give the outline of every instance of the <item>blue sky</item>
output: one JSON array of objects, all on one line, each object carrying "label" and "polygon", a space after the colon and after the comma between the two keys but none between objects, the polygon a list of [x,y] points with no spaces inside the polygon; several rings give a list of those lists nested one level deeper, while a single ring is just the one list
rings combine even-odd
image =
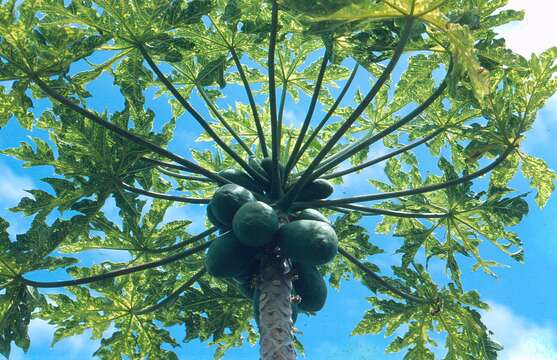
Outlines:
[{"label": "blue sky", "polygon": [[[499,270],[497,280],[480,273],[470,273],[470,266],[463,265],[465,287],[479,289],[483,298],[491,304],[491,310],[484,314],[487,326],[495,332],[495,338],[507,346],[501,356],[501,360],[557,360],[557,293],[552,276],[557,273],[557,221],[557,195],[551,198],[545,209],[540,210],[534,205],[530,195],[531,213],[516,230],[525,244],[527,262],[523,265],[514,264],[487,246],[482,253],[513,267]],[[352,337],[348,335],[368,308],[365,297],[370,293],[358,283],[349,282],[343,285],[341,292],[330,291],[325,309],[316,317],[301,316],[296,325],[300,336],[306,347],[307,358],[328,360],[345,359],[402,359],[401,354],[385,354],[384,349],[388,341],[381,336]],[[511,8],[529,10],[525,23],[507,26],[501,30],[514,50],[526,55],[557,44],[557,32],[549,33],[546,28],[557,8],[553,0],[511,0]],[[9,359],[89,359],[99,343],[89,339],[89,334],[68,338],[50,349],[50,343],[54,329],[44,321],[33,320],[30,327],[31,349],[27,354],[16,348]],[[24,230],[28,221],[5,210],[16,205],[20,197],[25,195],[24,189],[38,187],[39,179],[51,173],[48,169],[22,169],[19,163],[5,157],[0,157],[0,215],[12,221],[11,234]],[[557,151],[553,142],[557,132],[557,96],[540,113],[536,125],[523,145],[531,154],[544,158],[552,169],[557,169]],[[179,358],[205,360],[212,359],[212,350],[204,344],[190,343],[177,350]],[[7,128],[0,131],[0,148],[8,148],[25,139],[28,134],[11,121]],[[392,262],[392,253],[396,245],[391,237],[376,237],[375,241],[388,252],[376,261],[385,270]],[[193,207],[175,207],[167,218],[189,218],[200,224],[204,213]],[[257,349],[247,345],[226,354],[225,360],[257,359]],[[182,126],[174,150],[184,153],[181,144],[188,144],[194,139],[196,131],[185,132]],[[365,175],[344,184],[342,191],[350,192],[368,184]],[[92,102],[93,106],[105,107],[109,99],[115,99],[108,89]],[[151,106],[158,111],[158,118],[166,118],[164,99],[157,99]],[[100,258],[113,257],[122,258],[122,254],[107,252],[86,258],[86,262],[93,262]],[[297,119],[298,107],[293,107],[286,113],[286,121]],[[513,183],[514,188],[527,191],[527,184],[518,177]],[[445,276],[443,268],[432,266],[435,276]],[[381,168],[363,174],[374,177],[380,176]],[[109,103],[109,110],[117,109],[121,104],[113,101]],[[172,329],[180,340],[184,329]],[[107,211],[113,211],[108,204]]]}]

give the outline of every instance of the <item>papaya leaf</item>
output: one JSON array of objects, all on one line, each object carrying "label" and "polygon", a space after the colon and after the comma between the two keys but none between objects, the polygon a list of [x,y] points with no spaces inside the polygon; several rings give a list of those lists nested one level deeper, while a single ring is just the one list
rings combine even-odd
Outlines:
[{"label": "papaya leaf", "polygon": [[434,283],[421,266],[417,266],[415,271],[399,268],[394,268],[396,274],[403,282],[415,288],[417,293],[426,293],[432,301],[425,304],[405,303],[398,301],[373,297],[367,299],[374,308],[366,312],[363,319],[353,331],[354,335],[376,334],[383,332],[387,337],[391,337],[395,332],[402,334],[395,337],[387,348],[387,352],[399,352],[407,349],[405,359],[435,359],[431,348],[437,345],[431,334],[437,331],[446,332],[445,345],[447,352],[445,359],[464,359],[469,358],[490,360],[497,358],[497,352],[503,348],[491,339],[490,333],[481,321],[481,317],[477,309],[487,309],[487,305],[480,301],[478,293],[473,291],[465,292],[450,284],[445,288],[440,288]]},{"label": "papaya leaf", "polygon": [[541,159],[529,155],[521,154],[522,164],[521,169],[526,178],[530,179],[531,186],[537,189],[536,201],[540,207],[544,207],[555,188],[555,181],[557,177],[554,171],[550,170],[545,162]]},{"label": "papaya leaf", "polygon": [[[53,341],[88,332],[100,343],[94,356],[103,359],[177,359],[178,341],[172,327],[186,328],[184,342],[201,341],[213,346],[215,359],[226,357],[228,349],[258,342],[251,300],[241,293],[237,280],[215,278],[202,274],[206,253],[198,252],[174,262],[123,276],[120,270],[177,256],[215,236],[203,206],[176,207],[175,200],[186,197],[205,204],[223,181],[217,173],[227,169],[259,174],[259,161],[274,156],[285,166],[297,145],[305,149],[279,187],[286,194],[297,181],[313,180],[308,168],[328,169],[318,176],[329,178],[335,189],[330,199],[311,199],[309,208],[318,208],[334,226],[342,254],[317,269],[333,287],[342,291],[343,281],[360,281],[370,292],[370,308],[353,334],[383,333],[390,338],[389,352],[405,352],[405,359],[433,359],[443,345],[446,359],[495,359],[500,348],[481,321],[479,310],[487,309],[476,291],[465,291],[465,266],[494,276],[500,263],[486,256],[485,247],[493,247],[519,263],[525,258],[522,240],[513,229],[524,220],[531,205],[526,189],[511,189],[519,170],[538,194],[532,196],[540,207],[547,203],[555,187],[555,173],[521,144],[530,135],[540,110],[557,90],[556,48],[526,58],[510,50],[497,27],[523,18],[524,13],[506,8],[506,0],[276,0],[165,0],[107,1],[11,0],[0,3],[0,133],[2,141],[15,133],[29,135],[19,145],[0,152],[40,175],[12,210],[32,221],[29,229],[15,236],[8,234],[8,223],[0,219],[0,352],[8,357],[12,346],[29,349],[28,325],[35,316],[57,327]],[[276,207],[282,220],[289,221],[300,202],[274,198],[264,189],[256,198]],[[64,281],[37,282],[41,276],[102,280],[41,294],[40,287],[68,284]],[[389,236],[390,261],[398,264],[389,272],[379,267],[380,235]],[[269,95],[270,48],[274,48],[274,71],[278,99]],[[438,286],[427,272],[440,263],[447,271]],[[304,336],[298,332],[292,340],[298,354],[302,354]],[[302,143],[297,144],[305,118],[309,125]],[[276,99],[279,110],[276,125],[270,112]],[[315,92],[315,109],[305,109]],[[268,151],[273,140],[277,154]],[[114,259],[115,252],[129,264]],[[106,278],[112,270],[121,276]]]}]

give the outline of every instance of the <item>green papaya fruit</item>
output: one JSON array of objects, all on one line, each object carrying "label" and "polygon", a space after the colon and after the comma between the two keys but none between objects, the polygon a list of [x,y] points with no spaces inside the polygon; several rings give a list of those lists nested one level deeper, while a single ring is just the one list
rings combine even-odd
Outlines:
[{"label": "green papaya fruit", "polygon": [[263,187],[257,183],[254,179],[247,174],[240,170],[236,169],[226,169],[218,173],[219,175],[235,184],[243,187],[253,192],[263,193]]},{"label": "green papaya fruit", "polygon": [[250,201],[255,201],[255,198],[252,193],[243,187],[235,184],[227,184],[220,187],[215,193],[210,203],[211,205],[211,210],[216,220],[226,226],[231,227],[232,221],[235,214],[241,206]]},{"label": "green papaya fruit", "polygon": [[269,177],[264,169],[261,165],[261,161],[256,157],[252,155],[248,157],[248,165],[262,177],[266,179],[267,181],[267,185],[269,185],[268,180],[269,182]]},{"label": "green papaya fruit", "polygon": [[324,179],[316,179],[310,183],[305,186],[301,191],[298,196],[298,200],[303,201],[313,200],[318,199],[324,199],[328,197],[333,193],[334,189],[332,184],[328,181]]},{"label": "green papaya fruit", "polygon": [[321,221],[330,224],[330,221],[321,213],[317,210],[310,208],[309,208],[297,212],[293,214],[294,219],[299,220],[312,220]]},{"label": "green papaya fruit", "polygon": [[[263,168],[269,179],[272,177],[272,158],[263,158],[261,161],[261,167]],[[285,167],[281,164],[279,162],[279,171],[280,177],[283,181],[284,179]]]},{"label": "green papaya fruit", "polygon": [[235,284],[239,291],[248,299],[252,299],[255,289],[252,285],[253,279],[258,274],[260,265],[258,260],[253,261],[248,270],[234,277],[233,278]]},{"label": "green papaya fruit", "polygon": [[257,247],[265,245],[272,241],[275,233],[279,230],[279,219],[277,214],[271,206],[259,201],[245,203],[234,215],[232,224],[232,228],[235,235],[244,245]]},{"label": "green papaya fruit", "polygon": [[231,228],[218,220],[217,220],[213,213],[212,207],[212,203],[210,202],[207,206],[206,210],[207,216],[207,217],[211,223],[217,227],[222,230],[228,230]]},{"label": "green papaya fruit", "polygon": [[[255,289],[252,300],[252,302],[254,318],[258,327],[259,327],[259,319],[260,311],[259,307],[260,299],[260,291],[259,289]],[[295,324],[297,320],[299,312],[299,307],[297,303],[291,303],[292,315],[292,323]]]},{"label": "green papaya fruit", "polygon": [[316,267],[308,264],[294,262],[293,266],[298,275],[298,279],[293,281],[293,285],[297,294],[301,297],[301,301],[298,305],[301,310],[315,312],[321,310],[325,303],[327,295],[327,286],[322,276]]},{"label": "green papaya fruit", "polygon": [[277,233],[278,245],[285,256],[290,258],[294,261],[301,262],[313,265],[319,265],[324,264],[332,260],[336,254],[338,249],[338,238],[333,228],[325,222],[313,220],[296,220],[281,226]]},{"label": "green papaya fruit", "polygon": [[271,185],[270,178],[262,167],[259,159],[252,155],[253,156],[249,156],[248,161],[248,165],[264,179],[264,180],[260,181],[260,185],[263,189],[265,192],[269,192],[271,188]]},{"label": "green papaya fruit", "polygon": [[256,254],[256,249],[242,244],[238,241],[230,230],[215,239],[209,248],[205,258],[205,266],[209,274],[215,277],[220,278],[239,276],[246,273],[252,265]]}]

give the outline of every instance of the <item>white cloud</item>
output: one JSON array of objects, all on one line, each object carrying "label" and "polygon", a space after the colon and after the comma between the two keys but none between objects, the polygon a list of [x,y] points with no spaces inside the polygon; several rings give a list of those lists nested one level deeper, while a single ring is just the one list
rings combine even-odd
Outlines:
[{"label": "white cloud", "polygon": [[10,360],[17,360],[24,359],[28,360],[43,359],[54,359],[63,358],[66,360],[74,360],[88,358],[93,358],[92,355],[99,345],[98,341],[94,341],[90,340],[91,333],[89,330],[82,334],[63,339],[56,344],[54,348],[50,349],[50,345],[56,328],[44,320],[38,319],[34,319],[30,321],[29,330],[29,336],[31,340],[31,347],[29,353],[25,354],[22,350],[13,346]]},{"label": "white cloud", "polygon": [[557,11],[557,3],[553,0],[511,0],[506,8],[517,10],[524,10],[526,14],[524,21],[511,23],[501,27],[499,32],[507,41],[507,45],[516,52],[524,56],[529,57],[533,52],[538,54],[546,49],[553,46],[557,46],[557,31],[552,31],[552,25],[555,20],[555,11]]},{"label": "white cloud", "polygon": [[295,112],[291,110],[285,110],[284,114],[283,115],[283,121],[285,125],[290,126],[300,125],[302,120],[299,119],[299,115],[298,117]]},{"label": "white cloud", "polygon": [[17,175],[9,168],[1,163],[0,164],[0,199],[2,202],[2,206],[8,207],[15,206],[21,197],[29,195],[29,194],[23,190],[34,188],[32,178]]},{"label": "white cloud", "polygon": [[[551,47],[557,46],[557,31],[551,31],[551,26],[548,24],[553,24],[554,20],[554,15],[557,10],[557,3],[553,0],[510,0],[507,9],[521,10],[525,10],[525,20],[518,22],[514,22],[506,25],[499,28],[499,33],[507,40],[507,46],[516,52],[526,57],[530,57],[532,53],[538,54]],[[550,129],[555,127],[549,122],[553,120],[551,116],[539,116],[529,136],[530,141],[527,140],[525,144],[527,150],[540,145],[547,145],[551,140],[551,134]],[[553,115],[557,114],[557,95],[550,99],[545,108],[548,111]]]},{"label": "white cloud", "polygon": [[557,330],[548,325],[537,324],[512,312],[509,308],[493,302],[489,302],[491,309],[483,314],[482,317],[488,328],[494,332],[494,338],[505,346],[499,357],[500,360],[553,360],[557,359]]}]

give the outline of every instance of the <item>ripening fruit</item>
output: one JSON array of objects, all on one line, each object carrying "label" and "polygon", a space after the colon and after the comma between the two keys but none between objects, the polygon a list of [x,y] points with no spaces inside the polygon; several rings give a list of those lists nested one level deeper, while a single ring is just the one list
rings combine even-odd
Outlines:
[{"label": "ripening fruit", "polygon": [[263,193],[263,188],[251,177],[247,174],[240,170],[234,169],[228,169],[221,171],[217,174],[235,184],[243,187],[250,191],[259,193]]},{"label": "ripening fruit", "polygon": [[215,239],[209,248],[205,258],[205,266],[209,274],[218,278],[222,278],[240,276],[250,271],[253,264],[256,252],[255,248],[248,247],[240,243],[230,230]]},{"label": "ripening fruit", "polygon": [[278,244],[285,256],[290,258],[294,261],[301,262],[313,265],[319,265],[324,264],[332,260],[336,254],[338,249],[338,241],[337,236],[333,228],[325,222],[313,220],[297,220],[281,226],[277,234]]},{"label": "ripening fruit", "polygon": [[[269,179],[272,177],[272,159],[270,158],[263,158],[260,163],[262,168],[263,168],[267,175]],[[284,180],[284,176],[285,168],[282,164],[279,163],[279,175],[282,180]]]},{"label": "ripening fruit", "polygon": [[310,183],[305,186],[301,191],[297,199],[301,201],[306,201],[320,199],[324,199],[328,197],[333,193],[334,189],[331,183],[324,179],[316,179]]},{"label": "ripening fruit", "polygon": [[327,286],[322,276],[315,266],[302,263],[294,263],[293,266],[298,275],[298,279],[292,282],[297,295],[301,296],[301,302],[298,304],[300,309],[315,312],[321,310],[325,303],[327,296]]},{"label": "ripening fruit", "polygon": [[232,221],[235,214],[241,206],[250,201],[255,201],[255,198],[251,192],[241,186],[233,184],[226,184],[219,188],[215,193],[210,203],[212,213],[216,219],[219,222],[226,226],[231,227]]},{"label": "ripening fruit", "polygon": [[206,210],[207,214],[207,217],[212,224],[217,227],[221,230],[227,230],[231,228],[218,220],[217,220],[213,212],[212,208],[213,204],[210,202],[207,206]]},{"label": "ripening fruit", "polygon": [[325,222],[325,223],[330,224],[329,220],[321,213],[317,210],[310,208],[308,208],[293,214],[293,218],[296,220],[313,220]]},{"label": "ripening fruit", "polygon": [[232,226],[234,234],[244,245],[256,247],[263,246],[271,242],[275,234],[279,228],[279,219],[276,213],[271,206],[259,201],[246,203],[238,210],[233,219]]}]

